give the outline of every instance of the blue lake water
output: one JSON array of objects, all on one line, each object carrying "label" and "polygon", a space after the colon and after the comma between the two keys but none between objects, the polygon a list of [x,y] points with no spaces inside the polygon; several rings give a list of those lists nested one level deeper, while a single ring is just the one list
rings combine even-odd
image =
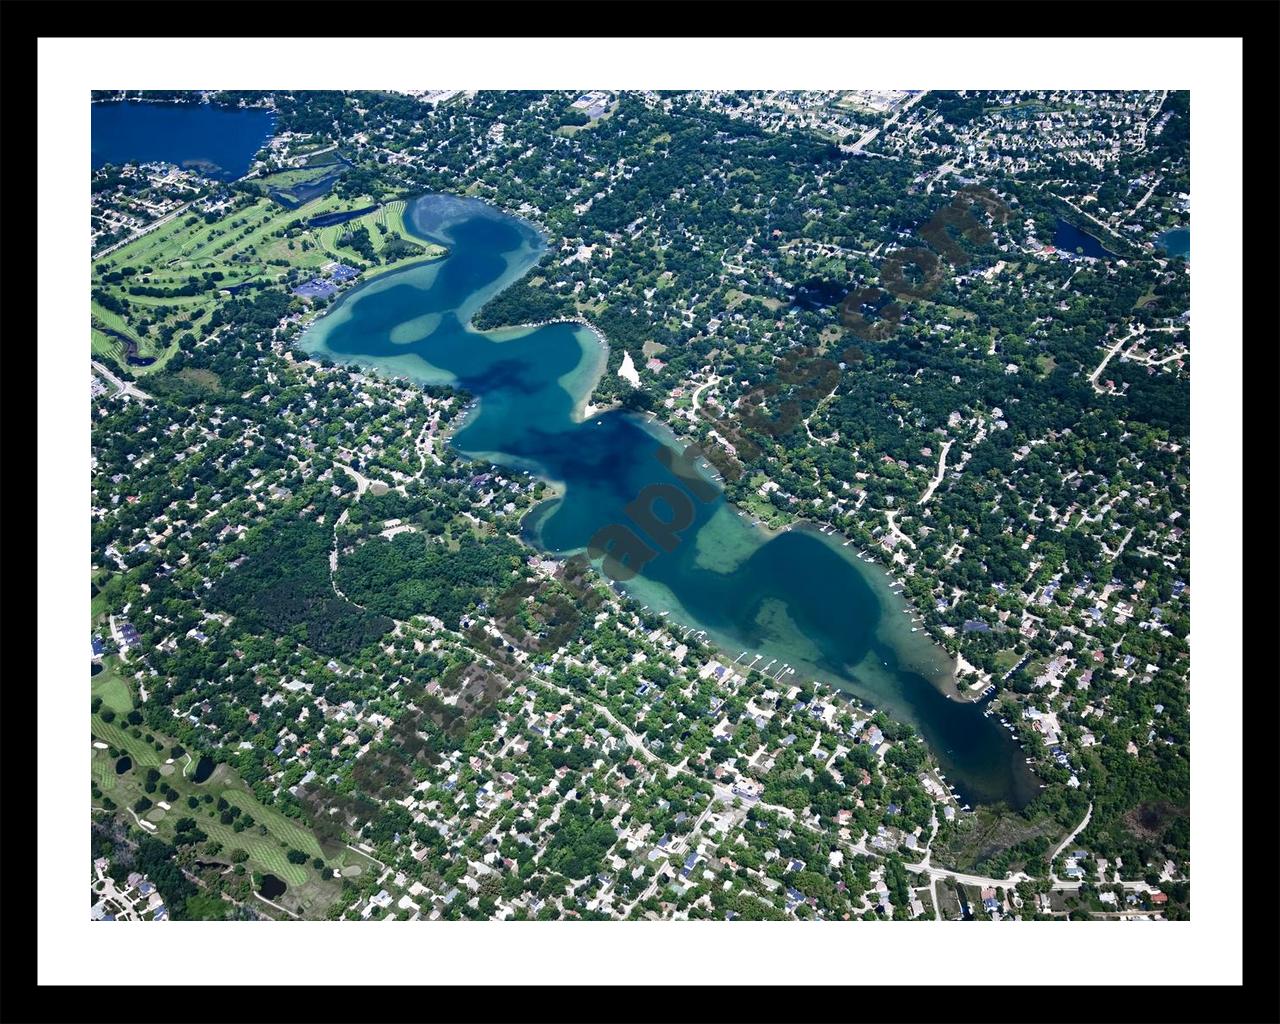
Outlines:
[{"label": "blue lake water", "polygon": [[1156,245],[1170,256],[1179,256],[1189,259],[1190,233],[1189,227],[1181,227],[1167,230],[1156,238]]},{"label": "blue lake water", "polygon": [[1057,248],[1075,254],[1079,248],[1083,255],[1103,259],[1113,258],[1114,254],[1108,251],[1097,238],[1081,230],[1067,220],[1059,219],[1055,231],[1052,244]]},{"label": "blue lake water", "polygon": [[108,163],[165,161],[224,180],[234,180],[246,174],[253,157],[274,132],[275,113],[262,109],[224,109],[208,104],[166,104],[146,102],[111,102],[92,104],[91,160],[94,170]]},{"label": "blue lake water", "polygon": [[[615,410],[584,418],[584,404],[608,357],[606,341],[582,325],[566,323],[478,332],[469,321],[484,302],[532,268],[546,248],[534,227],[476,200],[431,194],[409,204],[404,222],[417,236],[449,247],[447,258],[380,276],[348,292],[299,342],[303,351],[424,383],[448,383],[465,388],[480,400],[450,442],[464,455],[531,472],[556,484],[559,496],[538,506],[525,521],[525,535],[536,546],[563,557],[583,550],[601,527],[629,522],[626,506],[652,484],[706,491],[706,500],[688,499],[693,519],[667,551],[662,551],[620,589],[679,624],[703,631],[727,653],[772,675],[791,665],[779,684],[826,681],[920,729],[949,779],[969,803],[1004,801],[1022,807],[1039,789],[1018,745],[978,704],[952,698],[954,661],[921,631],[913,633],[911,618],[885,572],[858,559],[852,548],[807,526],[772,535],[740,516],[704,471],[693,488],[657,456],[683,447],[669,430],[645,417]],[[674,506],[661,500],[654,508],[658,519],[670,520]]]}]

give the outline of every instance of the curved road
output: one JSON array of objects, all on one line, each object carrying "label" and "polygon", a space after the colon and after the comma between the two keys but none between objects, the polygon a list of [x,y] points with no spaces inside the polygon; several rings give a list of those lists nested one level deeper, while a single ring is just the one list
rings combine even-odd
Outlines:
[{"label": "curved road", "polygon": [[942,444],[937,473],[922,496],[918,501],[918,505],[924,506],[929,501],[937,487],[945,477],[947,455],[954,442],[950,439]]}]

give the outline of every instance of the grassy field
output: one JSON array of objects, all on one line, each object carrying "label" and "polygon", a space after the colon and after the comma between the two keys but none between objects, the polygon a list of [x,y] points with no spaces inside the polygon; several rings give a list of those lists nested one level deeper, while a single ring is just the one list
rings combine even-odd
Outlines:
[{"label": "grassy field", "polygon": [[330,166],[318,165],[309,167],[293,168],[265,176],[252,179],[253,184],[263,189],[274,188],[280,190],[287,190],[296,185],[315,181],[323,177],[332,170]]},{"label": "grassy field", "polygon": [[[115,722],[105,724],[97,714],[91,718],[93,737],[131,756],[135,768],[117,777],[114,758],[108,750],[92,749],[91,776],[101,791],[122,807],[131,806],[144,792],[146,768],[157,766],[164,776],[163,782],[181,794],[168,812],[149,810],[142,816],[156,825],[156,835],[172,840],[175,823],[185,817],[193,817],[201,830],[224,847],[218,858],[226,858],[232,849],[243,849],[248,855],[247,870],[275,875],[287,883],[290,889],[278,902],[296,912],[323,912],[339,895],[341,882],[323,879],[310,862],[300,865],[288,861],[287,851],[298,848],[312,858],[322,858],[329,867],[340,869],[353,861],[373,871],[377,865],[342,847],[326,852],[305,824],[259,802],[230,765],[220,764],[206,782],[199,785],[183,773],[184,757],[173,766],[164,765],[173,742],[169,737],[155,736],[164,748],[162,753],[132,733],[132,727]],[[222,824],[216,804],[220,798],[254,819],[254,824],[237,832],[232,825]],[[189,807],[187,801],[192,795],[201,801],[195,809]],[[162,798],[154,793],[146,795],[156,802]],[[144,737],[149,730],[144,726],[138,728]]]},{"label": "grassy field", "polygon": [[[198,337],[207,332],[201,327],[214,307],[223,299],[222,290],[249,281],[280,281],[294,268],[312,272],[334,258],[318,244],[318,231],[288,225],[322,214],[371,205],[369,196],[346,201],[330,194],[291,211],[264,197],[211,223],[192,213],[177,218],[93,264],[93,285],[113,298],[130,304],[128,313],[122,314],[93,301],[92,347],[123,364],[122,343],[107,332],[114,331],[136,342],[138,356],[156,358],[155,365],[129,367],[137,376],[156,372],[177,350],[176,340],[188,331]],[[200,289],[197,294],[168,296],[131,295],[128,290],[135,285],[161,289],[178,289],[194,282]],[[161,328],[172,328],[173,339],[167,347],[162,343]]]},{"label": "grassy field", "polygon": [[111,363],[118,365],[123,365],[125,360],[123,349],[119,341],[107,335],[96,327],[91,327],[91,350],[94,356],[105,357]]},{"label": "grassy field", "polygon": [[98,592],[91,597],[91,627],[98,624],[106,615],[111,596],[122,586],[122,574],[103,569],[100,573],[99,578],[93,581],[98,585]]},{"label": "grassy field", "polygon": [[244,812],[252,815],[256,820],[265,824],[273,835],[293,848],[299,849],[313,857],[322,857],[321,847],[313,834],[296,820],[288,817],[262,804],[247,791],[228,788],[223,790],[221,795],[232,805],[240,807]]},{"label": "grassy field", "polygon": [[1021,660],[1021,656],[1014,649],[999,651],[994,657],[997,670],[1000,674],[1006,673],[1011,669]]},{"label": "grassy field", "polygon": [[[137,356],[157,360],[150,366],[128,366],[139,377],[160,370],[179,349],[178,339],[189,333],[198,338],[206,335],[209,313],[226,298],[224,290],[248,282],[282,282],[296,269],[304,278],[335,259],[364,270],[366,278],[441,256],[445,249],[409,239],[403,225],[404,200],[392,201],[351,222],[312,229],[301,225],[316,216],[374,205],[377,200],[367,195],[349,199],[328,194],[291,211],[263,196],[209,223],[193,212],[178,217],[93,265],[93,286],[111,298],[92,302],[91,346],[93,351],[124,367],[126,354],[121,336],[135,344]],[[366,228],[379,263],[367,261],[342,241],[358,227]],[[390,264],[380,262],[397,235],[421,251]],[[318,168],[284,171],[269,180],[301,181],[317,175]],[[193,287],[195,295],[130,295],[135,286],[170,291]],[[107,307],[113,300],[129,304],[124,314]]]},{"label": "grassy field", "polygon": [[[407,203],[403,200],[396,200],[385,204],[378,209],[352,221],[319,229],[319,241],[322,248],[337,261],[362,269],[364,279],[368,280],[381,274],[439,258],[446,251],[443,247],[419,241],[411,237],[404,225],[403,216]],[[391,263],[372,264],[348,246],[342,245],[342,239],[350,232],[362,227],[367,230],[376,254],[381,261],[388,247],[397,236],[421,250],[420,254],[397,260]]]},{"label": "grassy field", "polygon": [[[133,727],[126,724],[122,725],[119,719],[109,723],[103,721],[100,715],[92,715],[91,720],[91,732],[94,739],[105,742],[129,755],[136,766],[150,767],[157,766],[165,760],[165,754],[155,749],[154,743],[147,743],[145,737],[148,731],[144,727]],[[134,728],[138,729],[141,735],[136,737],[131,733]]]},{"label": "grassy field", "polygon": [[93,780],[103,792],[110,793],[116,785],[115,759],[111,758],[109,753],[106,749],[93,748],[91,762],[91,772]]},{"label": "grassy field", "polygon": [[103,706],[112,708],[119,715],[126,715],[133,707],[131,684],[121,673],[121,664],[117,656],[107,655],[102,660],[103,670],[97,675],[91,678],[91,695],[103,697]]}]

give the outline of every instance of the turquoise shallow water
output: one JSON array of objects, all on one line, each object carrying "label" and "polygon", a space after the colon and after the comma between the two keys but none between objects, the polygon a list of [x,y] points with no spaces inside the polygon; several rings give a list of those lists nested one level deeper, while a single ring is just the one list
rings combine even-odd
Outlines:
[{"label": "turquoise shallow water", "polygon": [[[302,337],[303,351],[428,383],[449,383],[469,389],[480,401],[451,441],[460,453],[527,470],[559,484],[563,495],[538,507],[524,523],[528,539],[560,556],[584,550],[595,532],[611,524],[631,524],[626,507],[651,484],[679,488],[674,497],[692,520],[662,551],[656,526],[645,535],[658,554],[621,588],[682,626],[704,631],[728,653],[775,675],[786,665],[795,670],[779,682],[822,679],[917,727],[934,750],[948,778],[971,804],[1003,801],[1021,807],[1039,787],[1020,750],[995,720],[982,717],[980,705],[947,698],[954,664],[922,631],[912,634],[910,618],[882,569],[860,562],[850,549],[809,527],[770,535],[741,518],[706,475],[693,487],[669,470],[658,454],[682,447],[665,427],[617,410],[582,420],[582,406],[604,364],[605,342],[585,326],[563,323],[479,333],[467,325],[480,305],[534,266],[546,248],[534,227],[476,200],[431,195],[412,202],[405,220],[420,237],[449,246],[451,254],[441,261],[388,274],[351,291]],[[672,519],[673,504],[660,500],[646,503],[660,521]]]}]

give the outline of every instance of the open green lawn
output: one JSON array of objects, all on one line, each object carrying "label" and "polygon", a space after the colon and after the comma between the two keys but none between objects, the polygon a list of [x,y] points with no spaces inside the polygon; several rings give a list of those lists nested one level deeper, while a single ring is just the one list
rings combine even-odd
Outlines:
[{"label": "open green lawn", "polygon": [[122,575],[108,570],[103,570],[96,582],[99,588],[99,592],[91,597],[91,626],[97,624],[99,620],[107,614],[109,603],[112,596],[122,585]]},{"label": "open green lawn", "polygon": [[187,920],[221,920],[225,918],[227,912],[231,905],[217,895],[206,893],[199,893],[188,898],[185,905],[186,909],[185,914]]},{"label": "open green lawn", "polygon": [[91,679],[91,691],[93,696],[100,696],[103,700],[103,706],[112,708],[120,716],[127,714],[133,707],[130,684],[120,671],[120,662],[117,656],[107,655],[102,660],[103,670]]},{"label": "open green lawn", "polygon": [[999,672],[1002,673],[1007,672],[1017,664],[1021,657],[1015,650],[1004,650],[997,653],[994,657],[994,661]]},{"label": "open green lawn", "polygon": [[105,356],[110,362],[120,366],[124,364],[125,359],[121,344],[117,339],[113,338],[96,328],[91,328],[91,350],[94,355],[101,357]]},{"label": "open green lawn", "polygon": [[282,879],[291,886],[304,884],[311,869],[306,865],[295,865],[287,860],[286,853],[277,840],[270,835],[264,836],[256,826],[248,828],[238,833],[230,826],[222,825],[214,813],[214,818],[199,812],[195,816],[200,828],[223,845],[223,856],[233,849],[244,849],[249,855],[249,864],[257,871],[271,873]]},{"label": "open green lawn", "polygon": [[377,874],[382,870],[375,860],[349,847],[341,846],[332,855],[329,862],[334,866],[341,869],[346,876],[355,877],[361,874],[373,873]]},{"label": "open green lawn", "polygon": [[255,820],[266,825],[272,834],[293,848],[299,849],[313,857],[323,856],[320,846],[313,834],[294,819],[288,817],[262,804],[247,791],[227,788],[221,794],[230,804],[240,807],[244,812],[253,816]]},{"label": "open green lawn", "polygon": [[[148,730],[144,727],[130,727],[118,718],[110,723],[103,721],[100,715],[91,715],[91,731],[93,738],[105,742],[129,755],[136,766],[150,767],[159,765],[166,759],[166,755],[144,740]],[[132,735],[132,728],[138,728],[142,735],[138,737]]]},{"label": "open green lawn", "polygon": [[280,190],[287,190],[294,186],[318,180],[330,171],[331,167],[323,165],[288,169],[265,176],[252,179],[252,183],[265,189],[272,188]]},{"label": "open green lawn", "polygon": [[102,791],[109,793],[116,787],[115,759],[111,758],[109,753],[106,749],[92,748],[91,773],[94,781]]}]

